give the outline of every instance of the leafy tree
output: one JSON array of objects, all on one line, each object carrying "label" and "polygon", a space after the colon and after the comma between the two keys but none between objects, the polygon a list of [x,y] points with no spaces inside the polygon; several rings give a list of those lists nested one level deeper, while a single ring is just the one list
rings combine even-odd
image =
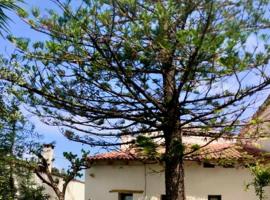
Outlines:
[{"label": "leafy tree", "polygon": [[65,198],[67,188],[69,183],[77,177],[81,177],[82,175],[81,171],[86,168],[91,166],[87,164],[87,158],[88,152],[86,152],[82,150],[82,156],[80,159],[77,155],[70,152],[64,152],[63,154],[65,158],[69,161],[70,165],[68,168],[68,170],[62,173],[56,172],[56,170],[51,170],[48,162],[41,152],[37,153],[37,155],[39,159],[38,165],[34,170],[35,173],[42,182],[52,188],[56,195],[58,200],[64,200]]},{"label": "leafy tree", "polygon": [[[268,65],[269,59],[269,1],[265,0],[248,1],[244,0],[222,0],[218,1],[208,0],[164,0],[160,1],[144,0],[88,0],[74,1],[54,0],[61,10],[49,10],[49,14],[43,15],[38,8],[34,8],[31,15],[21,9],[19,13],[20,17],[34,29],[49,36],[48,41],[34,41],[24,38],[9,37],[21,53],[13,56],[10,62],[6,62],[1,71],[1,78],[17,84],[14,90],[18,89],[19,95],[24,94],[22,99],[32,107],[32,111],[52,125],[61,125],[71,129],[65,133],[69,139],[94,146],[117,146],[123,144],[118,138],[126,136],[136,137],[141,134],[153,138],[164,138],[165,155],[163,156],[165,164],[166,195],[169,200],[185,200],[183,159],[185,155],[182,140],[183,134],[212,135],[214,140],[226,132],[236,133],[245,124],[242,115],[256,101],[256,94],[270,84]],[[134,138],[124,144],[135,143]],[[161,132],[151,136],[155,132]]]},{"label": "leafy tree", "polygon": [[255,166],[251,166],[250,169],[253,176],[253,180],[251,183],[247,184],[247,189],[251,186],[253,186],[255,190],[255,192],[259,199],[260,200],[266,199],[265,192],[265,187],[270,186],[270,167],[262,164],[256,164]]}]

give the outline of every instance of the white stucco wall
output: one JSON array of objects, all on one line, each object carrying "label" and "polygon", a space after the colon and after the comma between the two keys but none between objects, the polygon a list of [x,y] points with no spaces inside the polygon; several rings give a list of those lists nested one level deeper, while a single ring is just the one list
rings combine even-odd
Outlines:
[{"label": "white stucco wall", "polygon": [[[85,200],[118,200],[118,192],[109,192],[112,190],[141,190],[145,192],[141,194],[134,194],[134,200],[140,200],[144,199],[151,200],[159,200],[161,195],[165,193],[164,178],[164,171],[162,166],[157,164],[150,164],[146,165],[130,163],[123,163],[115,162],[109,164],[105,162],[86,170],[85,195]],[[245,168],[225,168],[221,167],[209,168],[205,168],[197,163],[193,162],[187,162],[185,165],[185,177],[187,200],[207,200],[208,195],[222,195],[222,200],[257,200],[254,192],[252,188],[248,191],[245,191],[245,183],[249,182],[251,178],[249,170]],[[266,192],[268,193],[270,198],[270,190]]]},{"label": "white stucco wall", "polygon": [[76,181],[72,181],[68,186],[67,189],[66,193],[67,192],[65,200],[84,200],[85,198],[85,186],[83,182]]}]

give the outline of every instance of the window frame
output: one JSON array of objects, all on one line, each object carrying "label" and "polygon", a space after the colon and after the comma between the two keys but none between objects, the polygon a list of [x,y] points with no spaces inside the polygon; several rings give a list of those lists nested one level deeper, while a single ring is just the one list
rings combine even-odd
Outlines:
[{"label": "window frame", "polygon": [[210,198],[217,198],[217,200],[222,200],[222,195],[208,195],[208,200],[213,200]]}]

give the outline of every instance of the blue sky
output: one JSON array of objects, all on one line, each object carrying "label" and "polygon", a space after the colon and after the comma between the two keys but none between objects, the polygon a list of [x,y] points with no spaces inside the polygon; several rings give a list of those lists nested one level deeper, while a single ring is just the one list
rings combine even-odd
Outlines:
[{"label": "blue sky", "polygon": [[[42,142],[47,143],[52,142],[56,142],[55,155],[55,161],[54,166],[60,168],[65,168],[68,162],[64,159],[62,155],[64,151],[71,151],[75,153],[80,154],[82,148],[87,149],[85,150],[90,150],[90,148],[81,144],[74,142],[70,141],[63,136],[57,127],[48,126],[42,122],[36,117],[25,112],[24,113],[28,118],[36,127],[36,131],[43,136]],[[16,36],[20,37],[27,37],[33,40],[39,40],[46,39],[46,36],[40,33],[38,33],[31,29],[12,12],[6,12],[12,21],[9,22],[9,28],[11,33]],[[33,7],[38,7],[42,9],[54,8],[55,6],[52,1],[46,0],[47,1],[41,0],[26,0],[26,3],[21,6],[27,9],[25,10],[29,10]],[[0,37],[0,53],[8,57],[10,53],[14,50],[14,46],[10,42],[5,39]]]}]

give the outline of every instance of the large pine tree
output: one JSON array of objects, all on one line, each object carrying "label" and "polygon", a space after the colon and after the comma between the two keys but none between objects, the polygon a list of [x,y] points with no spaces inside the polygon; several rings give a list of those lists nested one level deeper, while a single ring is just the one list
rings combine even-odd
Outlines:
[{"label": "large pine tree", "polygon": [[[164,157],[165,167],[166,193],[168,200],[185,200],[183,159],[185,147],[181,140],[184,133],[203,135],[210,132],[214,136],[213,140],[228,132],[236,132],[245,122],[241,116],[254,102],[256,93],[266,88],[270,83],[268,66],[270,49],[269,42],[269,1],[265,0],[158,0],[88,0],[74,1],[54,0],[59,7],[57,11],[52,9],[45,15],[35,8],[30,15],[21,9],[19,12],[20,17],[34,29],[50,37],[47,41],[33,41],[23,38],[9,37],[15,43],[21,53],[13,56],[12,61],[6,64],[1,71],[2,78],[15,83],[21,89],[20,94],[25,92],[24,99],[32,107],[34,112],[53,125],[62,125],[72,129],[73,133],[69,131],[66,135],[69,139],[95,146],[111,146],[121,144],[120,137],[131,136],[160,131],[158,137],[164,138],[166,151]],[[131,140],[125,143],[135,142]]]}]

